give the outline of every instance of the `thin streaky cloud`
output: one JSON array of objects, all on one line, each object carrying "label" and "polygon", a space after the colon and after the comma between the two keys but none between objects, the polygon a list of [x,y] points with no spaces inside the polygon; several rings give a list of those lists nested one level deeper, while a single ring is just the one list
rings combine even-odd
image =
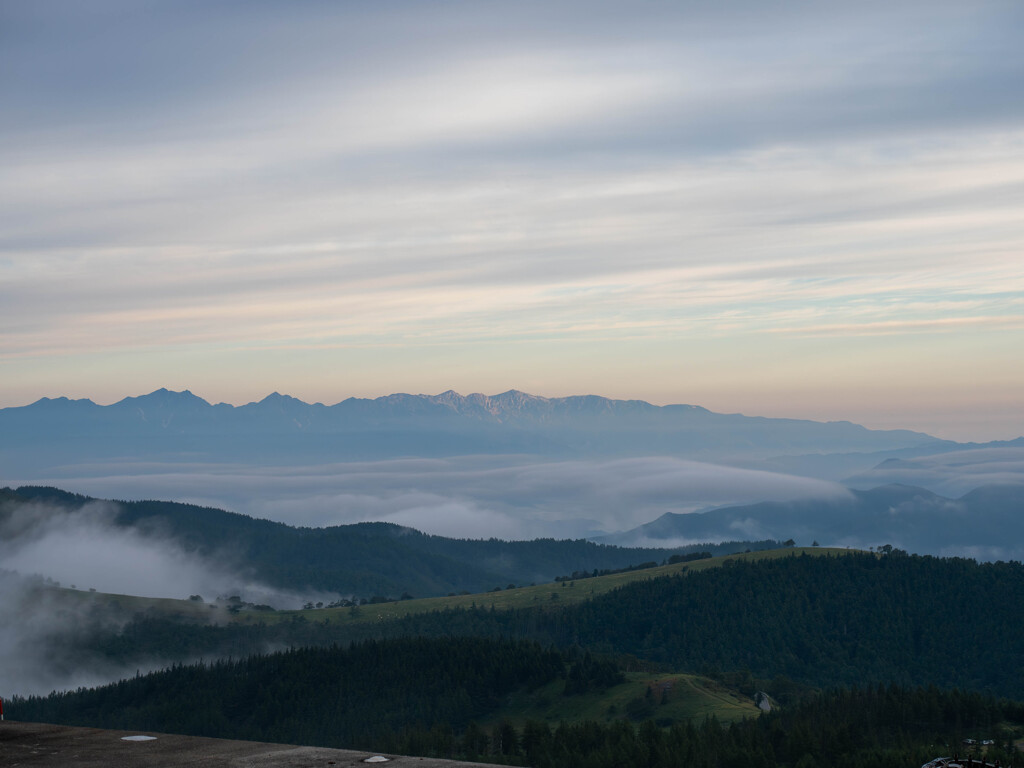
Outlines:
[{"label": "thin streaky cloud", "polygon": [[[663,362],[682,355],[733,392],[736,360],[749,358],[753,336],[787,366],[794,392],[814,385],[848,415],[849,396],[836,383],[835,362],[813,340],[828,339],[854,369],[902,356],[921,365],[902,369],[890,387],[856,403],[862,420],[889,418],[895,399],[911,410],[914,388],[935,386],[934,369],[972,349],[972,363],[985,377],[977,406],[979,422],[990,422],[984,401],[1024,388],[1024,365],[1012,361],[1024,342],[1021,324],[1024,181],[1024,56],[1014,31],[1024,26],[1024,10],[1015,2],[810,4],[766,8],[762,4],[542,3],[375,4],[139,4],[103,0],[85,5],[57,2],[5,5],[0,64],[0,359],[12,406],[30,392],[56,396],[59,381],[81,381],[83,358],[95,369],[85,385],[114,398],[125,377],[151,390],[177,379],[235,401],[245,388],[232,378],[298,392],[319,369],[324,392],[357,366],[378,393],[432,385],[434,372],[420,365],[420,350],[445,348],[454,389],[482,389],[497,368],[552,392],[563,387],[566,351],[577,347],[581,375],[629,388],[620,362],[628,359],[634,396],[693,402],[693,369]],[[761,377],[752,375],[742,396],[756,405]],[[1024,409],[1007,414],[1006,428],[1024,431]]]}]

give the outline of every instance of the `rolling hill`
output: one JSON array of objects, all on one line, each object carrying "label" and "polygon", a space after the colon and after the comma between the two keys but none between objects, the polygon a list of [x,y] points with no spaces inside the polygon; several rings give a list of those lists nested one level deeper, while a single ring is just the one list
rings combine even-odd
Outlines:
[{"label": "rolling hill", "polygon": [[894,484],[866,490],[851,490],[843,496],[727,507],[696,514],[667,514],[633,530],[596,539],[622,546],[653,546],[686,540],[716,540],[722,538],[760,538],[793,539],[804,546],[815,541],[828,545],[864,548],[888,545],[918,553],[970,556],[989,560],[1022,558],[1024,549],[1024,484],[992,485],[977,488],[956,499],[945,498],[922,488]]},{"label": "rolling hill", "polygon": [[[219,588],[229,590],[248,581],[283,590],[363,597],[433,596],[461,592],[484,592],[493,588],[549,581],[570,572],[621,568],[651,561],[660,562],[673,554],[705,549],[718,553],[775,546],[775,542],[738,542],[671,549],[615,547],[582,540],[547,540],[519,541],[454,539],[426,535],[410,528],[387,523],[368,523],[320,528],[299,528],[212,508],[161,501],[108,502],[113,512],[99,524],[137,532],[145,541],[176,548],[217,564],[230,575]],[[20,540],[46,534],[57,528],[73,529],[78,520],[87,516],[95,500],[47,487],[22,487],[0,493],[0,543],[16,549]],[[113,558],[117,556],[115,544],[104,544]],[[18,519],[18,527],[2,523]]]},{"label": "rolling hill", "polygon": [[[919,764],[965,738],[995,738],[988,755],[1008,760],[1024,719],[1021,705],[988,697],[983,691],[1019,696],[1024,688],[1017,662],[1022,652],[1015,611],[1024,597],[1024,569],[1017,563],[988,564],[899,554],[825,553],[756,553],[673,566],[674,576],[631,573],[629,583],[578,602],[499,610],[483,606],[347,624],[374,633],[361,638],[337,632],[343,624],[319,620],[330,612],[309,611],[309,620],[282,622],[281,629],[302,628],[332,642],[288,651],[172,668],[100,688],[11,701],[9,710],[19,717],[134,729],[161,727],[180,732],[322,744],[556,766],[572,755],[583,765],[673,765],[681,753],[702,764],[845,764]],[[252,643],[282,642],[288,637],[240,621],[205,632],[247,632]],[[750,698],[760,689],[782,706],[759,716]],[[807,686],[828,686],[820,695]],[[347,648],[337,642],[359,639]]]}]

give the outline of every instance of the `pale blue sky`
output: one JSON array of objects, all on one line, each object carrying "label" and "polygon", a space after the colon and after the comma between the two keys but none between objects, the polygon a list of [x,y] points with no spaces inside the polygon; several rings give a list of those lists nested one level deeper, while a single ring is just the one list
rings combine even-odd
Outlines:
[{"label": "pale blue sky", "polygon": [[61,394],[107,402],[162,387],[193,390],[208,400],[244,403],[276,390],[310,401],[409,392],[524,390],[550,396],[582,393],[698,404],[720,411],[855,421],[978,440],[1024,435],[1024,48],[1024,6],[1017,2],[711,3],[270,2],[0,1],[0,407]]}]

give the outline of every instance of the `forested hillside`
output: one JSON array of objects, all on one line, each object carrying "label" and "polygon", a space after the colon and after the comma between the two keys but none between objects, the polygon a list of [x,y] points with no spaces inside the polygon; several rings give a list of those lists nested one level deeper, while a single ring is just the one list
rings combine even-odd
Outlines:
[{"label": "forested hillside", "polygon": [[197,735],[294,743],[371,748],[404,729],[415,725],[428,729],[438,725],[462,731],[470,721],[498,708],[504,696],[517,688],[538,686],[566,673],[563,655],[533,643],[462,638],[440,640],[406,639],[365,642],[348,648],[309,648],[204,665],[181,666],[92,690],[10,702],[9,709],[18,719],[115,728],[159,730]]},{"label": "forested hillside", "polygon": [[[577,540],[544,539],[524,541],[450,539],[387,523],[364,523],[323,528],[299,528],[213,508],[162,501],[116,502],[115,525],[134,527],[158,540],[175,540],[187,550],[232,566],[245,576],[268,586],[300,592],[310,590],[369,598],[376,595],[397,598],[404,594],[421,597],[465,591],[482,592],[498,586],[550,581],[560,575],[580,571],[621,568],[649,561],[660,562],[673,554],[704,550],[717,554],[778,546],[775,541],[705,544],[673,549],[625,548]],[[0,497],[0,520],[28,501],[38,501],[72,515],[92,499],[53,488],[26,486]]]},{"label": "forested hillside", "polygon": [[[914,765],[960,750],[962,738],[994,740],[985,757],[1009,765],[1011,741],[1024,735],[1024,708],[992,697],[1024,698],[1024,637],[1017,631],[1019,606],[1024,604],[1024,565],[914,556],[888,549],[884,554],[748,555],[678,564],[676,575],[641,579],[577,602],[553,598],[533,607],[500,609],[481,605],[382,620],[367,607],[286,613],[270,624],[242,614],[223,627],[157,613],[143,614],[113,632],[98,621],[49,650],[55,663],[129,665],[155,659],[235,658],[172,668],[105,687],[10,701],[10,718],[338,746],[547,766],[800,766]],[[617,693],[638,680],[699,671],[747,698],[765,690],[781,708],[741,724],[694,723],[670,706],[672,689],[649,682],[646,695]],[[561,698],[585,697],[597,720],[560,723],[551,716]],[[552,595],[588,589],[589,578],[550,585]],[[297,650],[259,656],[275,645]],[[524,711],[526,700],[541,704]]]},{"label": "forested hillside", "polygon": [[[754,555],[729,558],[722,567],[683,571],[677,576],[643,579],[579,603],[552,599],[528,608],[492,609],[481,595],[478,607],[416,614],[393,620],[378,620],[371,607],[290,613],[267,625],[251,617],[227,626],[200,626],[155,615],[139,617],[116,632],[98,632],[72,640],[57,653],[62,658],[97,658],[120,664],[252,653],[270,645],[318,645],[389,636],[461,637],[465,636],[516,637],[567,648],[578,645],[596,652],[630,655],[663,668],[771,680],[781,676],[811,686],[890,683],[964,688],[1024,699],[1024,638],[1018,630],[1020,605],[1024,605],[1024,566],[1018,563],[991,563],[891,554],[882,556],[852,553],[840,556],[796,556],[756,559]],[[588,579],[550,587],[552,595],[587,590]]]},{"label": "forested hillside", "polygon": [[[503,719],[485,731],[473,719],[500,712],[508,693],[536,687],[565,675],[566,656],[530,643],[465,639],[368,641],[348,648],[295,650],[237,661],[179,667],[93,690],[11,701],[7,709],[14,718],[137,730],[150,730],[497,761],[540,768],[555,767],[766,766],[913,766],[958,749],[963,738],[992,740],[985,758],[1010,764],[1012,740],[1020,734],[1024,705],[975,694],[893,686],[868,687],[808,695],[785,708],[723,728],[717,721],[636,724],[625,715],[609,722],[551,723],[531,719],[518,728]],[[619,682],[592,662],[600,686],[614,688]],[[565,696],[577,695],[566,686]]]},{"label": "forested hillside", "polygon": [[706,672],[748,670],[756,677],[769,678],[782,675],[815,685],[846,685],[867,682],[953,686],[1024,698],[1024,636],[1020,632],[1020,606],[1024,604],[1024,567],[1019,563],[991,563],[894,554],[883,556],[853,554],[837,557],[787,557],[752,561],[737,557],[719,568],[635,582],[583,604],[500,612],[481,609],[412,617],[398,621],[395,632],[423,634],[482,633],[530,637],[564,646],[574,643],[599,651],[630,654],[675,668]]}]

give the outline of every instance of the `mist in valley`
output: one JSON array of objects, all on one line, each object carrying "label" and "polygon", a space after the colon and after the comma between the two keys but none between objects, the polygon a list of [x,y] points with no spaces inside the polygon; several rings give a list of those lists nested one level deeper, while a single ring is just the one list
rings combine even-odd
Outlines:
[{"label": "mist in valley", "polygon": [[800,498],[829,498],[847,493],[839,483],[784,474],[667,457],[647,457],[611,460],[544,461],[521,457],[473,456],[442,459],[412,459],[293,467],[199,466],[175,464],[91,465],[80,474],[69,473],[32,481],[98,497],[132,499],[160,498],[216,507],[298,526],[320,527],[366,521],[388,521],[447,537],[525,539],[542,537],[580,538],[633,528],[668,512],[684,513],[719,505]]},{"label": "mist in valley", "polygon": [[190,620],[215,625],[226,620],[224,599],[234,596],[245,602],[295,609],[310,600],[332,600],[338,596],[312,592],[300,594],[269,587],[252,578],[229,551],[221,557],[204,557],[189,551],[173,538],[160,535],[159,529],[144,530],[116,525],[117,502],[93,501],[75,508],[36,502],[14,505],[0,503],[0,617],[0,670],[5,696],[39,694],[101,684],[184,660],[180,658],[134,658],[130,665],[117,664],[94,646],[116,635],[146,607],[133,597],[186,599],[194,595],[203,598]]}]

